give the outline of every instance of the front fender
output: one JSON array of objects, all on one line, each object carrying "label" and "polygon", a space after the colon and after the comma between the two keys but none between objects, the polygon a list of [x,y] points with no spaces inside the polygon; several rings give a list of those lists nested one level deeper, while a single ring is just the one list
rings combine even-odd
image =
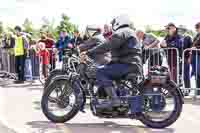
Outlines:
[{"label": "front fender", "polygon": [[71,75],[59,75],[52,78],[52,80],[53,82],[59,80],[71,80]]},{"label": "front fender", "polygon": [[71,80],[71,75],[56,75],[58,76],[54,76],[51,80],[47,87],[45,88],[48,88],[50,86],[55,82],[59,80],[69,80],[67,81]]},{"label": "front fender", "polygon": [[55,69],[51,71],[50,74],[50,75],[53,74],[53,75],[59,73],[63,73],[68,74],[68,71],[67,70]]}]

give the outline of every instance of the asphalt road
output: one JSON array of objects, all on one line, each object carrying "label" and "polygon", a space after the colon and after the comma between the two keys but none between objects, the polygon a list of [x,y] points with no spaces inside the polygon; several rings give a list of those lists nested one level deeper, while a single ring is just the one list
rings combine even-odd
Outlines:
[{"label": "asphalt road", "polygon": [[200,103],[196,102],[192,103],[188,103],[184,105],[183,111],[181,116],[176,123],[166,129],[158,130],[148,128],[141,124],[139,121],[126,119],[100,119],[93,116],[89,110],[86,110],[87,113],[80,113],[73,119],[70,122],[62,124],[55,124],[48,121],[41,111],[40,102],[42,92],[42,88],[40,84],[35,84],[31,85],[27,83],[23,85],[15,85],[9,82],[0,81],[0,120],[2,124],[0,122],[0,133],[199,133],[200,127]]}]

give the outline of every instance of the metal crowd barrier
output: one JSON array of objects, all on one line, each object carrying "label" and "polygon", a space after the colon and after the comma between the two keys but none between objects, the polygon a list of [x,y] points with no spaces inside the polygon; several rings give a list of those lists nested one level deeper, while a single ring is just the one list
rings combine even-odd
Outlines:
[{"label": "metal crowd barrier", "polygon": [[11,50],[9,49],[0,48],[0,71],[1,77],[3,77],[5,79],[9,78],[14,79],[16,79],[15,68],[15,58],[13,54],[11,54]]},{"label": "metal crowd barrier", "polygon": [[[180,55],[178,49],[174,48],[166,48],[162,49],[145,49],[143,52],[143,60],[144,72],[149,73],[148,72],[151,67],[156,65],[165,66],[169,68],[171,79],[173,80],[180,86],[182,85],[181,89],[184,91],[189,90],[194,90],[195,92],[195,96],[199,94],[200,94],[200,70],[199,73],[200,67],[200,50],[196,49],[187,49],[183,51],[182,55]],[[10,54],[10,50],[6,49],[0,48],[0,76],[9,76],[7,77],[16,79],[15,68],[15,58],[13,54]],[[42,72],[42,61],[43,59],[37,51],[33,49],[29,49],[28,51],[29,55],[27,59],[30,59],[31,61],[32,76],[32,80],[38,80],[38,79],[43,83],[44,83],[45,79]],[[51,48],[46,50],[49,52],[49,64],[47,65],[48,73],[57,67],[59,62],[64,62],[63,58],[61,58],[61,54],[63,57],[63,54],[59,53],[60,51],[59,50],[55,51]],[[191,67],[192,69],[192,73],[195,78],[196,83],[195,81],[196,86],[192,85],[191,80]],[[67,63],[75,61],[77,61],[76,57],[72,57],[70,61]],[[64,67],[63,63],[60,67],[61,68],[70,66],[71,65],[66,63]],[[72,65],[72,69],[75,69],[75,66]]]},{"label": "metal crowd barrier", "polygon": [[143,52],[143,66],[148,66],[144,68],[144,73],[148,73],[145,71],[149,71],[149,69],[153,66],[157,65],[160,66],[164,66],[169,68],[170,74],[171,79],[175,81],[178,84],[180,84],[180,75],[179,70],[180,72],[179,65],[179,53],[178,49],[174,48],[167,48],[161,49],[155,48],[152,48],[148,49],[144,49]]},{"label": "metal crowd barrier", "polygon": [[[200,49],[185,49],[183,52],[182,58],[183,56],[182,65],[182,78],[184,85],[183,90],[193,90],[195,91],[194,96],[195,99],[197,95],[200,95]],[[192,83],[193,80],[191,80],[194,75],[195,81],[195,83],[194,82]],[[193,85],[195,84],[195,86]]]}]

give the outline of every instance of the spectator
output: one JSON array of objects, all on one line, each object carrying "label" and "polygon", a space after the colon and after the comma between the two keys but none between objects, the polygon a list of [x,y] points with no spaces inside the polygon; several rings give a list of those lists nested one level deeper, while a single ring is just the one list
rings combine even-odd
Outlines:
[{"label": "spectator", "polygon": [[112,32],[110,27],[108,26],[110,25],[105,24],[104,27],[104,31],[103,35],[105,38],[106,39],[110,40],[112,35]]},{"label": "spectator", "polygon": [[13,46],[15,42],[15,39],[12,33],[8,33],[4,35],[2,41],[2,48],[12,48],[15,46]]},{"label": "spectator", "polygon": [[[194,52],[196,51],[192,52],[192,75],[195,75],[196,81],[196,88],[200,88],[200,71],[198,71],[200,68],[200,52],[198,51]],[[200,22],[196,24],[195,27],[196,30],[198,34],[194,37],[193,42],[193,49],[200,49]],[[197,95],[200,95],[200,90],[198,90],[197,93]]]},{"label": "spectator", "polygon": [[16,25],[15,30],[16,34],[14,47],[15,58],[16,64],[16,72],[18,75],[18,80],[14,82],[17,83],[24,83],[24,74],[25,58],[26,50],[28,47],[28,43],[27,43],[25,38],[23,36],[22,38],[21,31],[21,27],[17,26]]},{"label": "spectator", "polygon": [[[184,70],[182,74],[182,65],[183,61],[182,63],[183,60],[182,60],[180,62],[180,75],[184,74],[183,75],[185,88],[191,88],[190,77],[190,51],[185,51],[187,52],[183,54],[185,55],[182,55],[182,54],[183,50],[187,49],[192,47],[192,37],[186,33],[187,31],[187,29],[186,28],[181,26],[181,27],[178,28],[178,30],[179,34],[183,36],[184,40],[184,42],[182,43],[184,43],[182,48],[184,48],[181,50],[181,54],[180,56],[181,58],[184,59]],[[189,95],[190,90],[189,92],[188,90],[187,95]],[[183,56],[185,57],[183,58],[182,56]]]},{"label": "spectator", "polygon": [[74,33],[74,37],[71,39],[71,43],[75,46],[75,45],[79,46],[82,42],[83,44],[83,40],[80,35],[79,31],[75,31]]},{"label": "spectator", "polygon": [[[159,42],[160,42],[157,38],[157,37],[152,34],[148,34],[143,32],[144,31],[138,30],[136,33],[136,35],[141,42],[142,42],[144,50],[143,51],[143,63],[145,63],[148,58],[150,61],[150,66],[158,65],[162,65],[162,57],[160,53],[159,46]],[[155,48],[157,49],[152,49]],[[151,47],[151,51],[150,49]]]},{"label": "spectator", "polygon": [[[170,23],[166,26],[167,35],[161,44],[161,47],[166,48],[166,47],[169,48],[176,48],[178,50],[179,54],[179,56],[175,49],[173,49],[167,50],[167,56],[168,64],[170,68],[171,73],[171,77],[177,84],[177,75],[181,73],[179,72],[177,72],[177,66],[178,66],[177,62],[179,62],[179,57],[181,60],[182,56],[182,53],[185,47],[188,47],[183,45],[185,45],[184,41],[187,42],[184,39],[184,37],[182,35],[178,34],[178,28],[174,25],[176,24]],[[183,66],[179,66],[179,68],[181,67]]]},{"label": "spectator", "polygon": [[72,45],[70,45],[70,38],[66,31],[64,30],[60,32],[59,40],[56,42],[56,48],[58,49],[59,53],[58,52],[59,56],[59,61],[61,62],[62,61],[62,57],[64,53],[63,52],[64,49],[68,48],[72,48]]},{"label": "spectator", "polygon": [[36,47],[40,45],[37,45],[37,41],[32,39],[31,38],[30,44],[30,48],[29,52],[32,66],[32,72],[33,80],[35,80],[39,78],[39,68],[40,66],[39,63],[40,65],[39,60],[39,56],[38,52],[39,50],[39,46],[38,48]]},{"label": "spectator", "polygon": [[46,44],[41,42],[39,43],[40,49],[40,50],[39,54],[41,58],[42,68],[42,72],[45,79],[46,79],[48,75],[48,71],[49,59],[49,52],[46,48],[45,45]]},{"label": "spectator", "polygon": [[50,69],[51,72],[54,68],[55,70],[55,64],[56,58],[55,54],[53,50],[55,42],[54,41],[52,38],[47,37],[47,34],[45,32],[41,32],[41,39],[37,42],[40,43],[41,42],[45,44],[45,48],[48,49],[49,53],[50,61],[51,68]]}]

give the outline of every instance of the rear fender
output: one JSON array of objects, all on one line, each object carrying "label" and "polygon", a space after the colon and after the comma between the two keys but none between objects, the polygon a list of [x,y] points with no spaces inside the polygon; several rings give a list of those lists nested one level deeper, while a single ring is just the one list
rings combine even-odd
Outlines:
[{"label": "rear fender", "polygon": [[171,80],[172,81],[169,81],[168,85],[170,85],[174,88],[177,88],[173,90],[176,91],[177,91],[178,94],[181,99],[183,105],[184,103],[184,96],[179,86],[178,85],[177,86],[175,82]]},{"label": "rear fender", "polygon": [[[173,90],[174,92],[175,90],[181,99],[183,105],[184,103],[184,96],[180,88],[174,81],[170,80],[166,82],[165,85],[170,86],[172,87],[170,88],[174,88]],[[140,88],[148,88],[150,86],[155,86],[153,85],[158,86],[162,86],[162,84],[152,84],[148,79],[146,80],[145,80],[139,84]]]}]

